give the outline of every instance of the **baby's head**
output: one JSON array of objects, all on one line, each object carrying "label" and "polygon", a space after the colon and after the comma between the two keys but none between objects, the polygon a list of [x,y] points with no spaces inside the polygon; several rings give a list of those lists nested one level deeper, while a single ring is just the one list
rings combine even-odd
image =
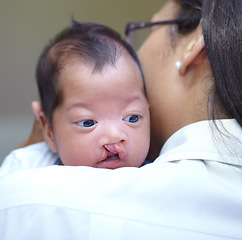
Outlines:
[{"label": "baby's head", "polygon": [[137,57],[133,49],[113,30],[105,26],[94,23],[73,21],[72,25],[63,31],[45,48],[40,57],[37,65],[36,74],[43,110],[42,121],[44,128],[45,139],[52,151],[57,152],[65,165],[81,165],[108,168],[114,168],[126,166],[140,166],[146,157],[149,146],[149,111],[146,98],[143,74]]}]

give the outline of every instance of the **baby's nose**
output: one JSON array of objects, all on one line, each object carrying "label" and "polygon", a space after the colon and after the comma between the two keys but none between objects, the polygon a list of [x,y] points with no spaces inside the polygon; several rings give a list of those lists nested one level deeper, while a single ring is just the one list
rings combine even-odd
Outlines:
[{"label": "baby's nose", "polygon": [[112,150],[114,149],[114,145],[112,144],[118,144],[121,142],[125,142],[127,139],[127,135],[124,131],[122,127],[122,126],[117,125],[113,124],[108,124],[104,127],[103,127],[101,135],[100,142],[99,142],[101,146],[109,146],[106,148],[110,148]]}]

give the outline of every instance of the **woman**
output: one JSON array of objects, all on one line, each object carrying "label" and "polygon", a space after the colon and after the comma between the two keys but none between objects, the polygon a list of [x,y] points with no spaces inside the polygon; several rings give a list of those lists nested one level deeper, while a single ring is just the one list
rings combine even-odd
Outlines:
[{"label": "woman", "polygon": [[[0,191],[5,191],[5,200],[1,196],[0,226],[8,230],[2,231],[1,239],[16,239],[10,232],[14,229],[20,240],[28,236],[46,239],[83,239],[242,239],[242,179],[241,175],[242,165],[241,147],[242,137],[242,88],[241,79],[242,33],[241,0],[168,0],[164,7],[152,18],[152,22],[160,22],[153,26],[147,39],[138,52],[144,69],[151,112],[152,146],[149,156],[156,157],[161,148],[160,156],[152,163],[140,168],[122,168],[114,171],[79,167],[53,167],[16,172],[5,176],[0,182]],[[134,28],[139,28],[145,24],[130,24],[127,30],[128,34]],[[31,228],[23,233],[22,229],[26,229],[28,216],[31,216]],[[21,210],[21,222],[16,216]],[[38,104],[34,109],[39,112]],[[13,191],[15,197],[10,197]]]},{"label": "woman", "polygon": [[[154,16],[152,21],[159,21],[171,19],[181,19],[180,23],[175,25],[163,26],[156,25],[148,38],[139,51],[139,56],[142,62],[146,78],[149,101],[151,106],[152,118],[153,139],[155,144],[155,152],[159,151],[163,143],[176,131],[189,124],[203,120],[212,119],[222,119],[235,118],[242,127],[242,82],[241,78],[242,74],[242,48],[241,43],[242,29],[241,25],[242,21],[242,1],[178,0],[168,2],[165,7]],[[179,60],[181,64],[178,71],[174,71],[174,65]]]}]

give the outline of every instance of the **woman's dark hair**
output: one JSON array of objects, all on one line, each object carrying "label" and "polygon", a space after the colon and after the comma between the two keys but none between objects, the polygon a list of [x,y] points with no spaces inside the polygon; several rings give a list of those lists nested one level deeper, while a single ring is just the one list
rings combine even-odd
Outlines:
[{"label": "woman's dark hair", "polygon": [[211,67],[215,83],[214,88],[213,96],[211,100],[212,111],[211,115],[213,119],[220,119],[217,102],[220,101],[231,116],[236,119],[238,123],[242,126],[242,0],[174,0],[181,6],[176,17],[181,18],[194,19],[193,24],[189,27],[183,28],[182,26],[178,28],[179,33],[184,34],[190,32],[199,25],[197,19],[201,20],[206,50]]},{"label": "woman's dark hair", "polygon": [[71,26],[65,29],[55,37],[55,39],[48,45],[44,49],[38,60],[36,71],[36,77],[41,101],[44,113],[50,124],[52,123],[52,119],[53,113],[62,102],[62,92],[58,84],[58,80],[61,70],[68,62],[74,58],[78,59],[82,59],[88,63],[94,65],[93,71],[101,71],[106,64],[115,64],[123,49],[125,49],[132,58],[137,64],[141,73],[142,79],[144,83],[144,78],[140,63],[136,54],[132,47],[122,39],[120,35],[115,31],[106,26],[91,22],[84,22],[73,20]]}]

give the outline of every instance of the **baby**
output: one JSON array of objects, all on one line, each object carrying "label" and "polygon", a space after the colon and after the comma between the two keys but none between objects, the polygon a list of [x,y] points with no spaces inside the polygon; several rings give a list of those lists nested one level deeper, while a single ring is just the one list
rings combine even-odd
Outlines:
[{"label": "baby", "polygon": [[133,49],[122,39],[118,33],[107,27],[96,23],[73,21],[70,27],[61,32],[43,51],[39,58],[36,70],[36,75],[43,111],[40,116],[46,142],[53,152],[58,154],[62,163],[71,166],[87,166],[113,169],[121,167],[140,167],[147,156],[150,140],[150,127],[149,108],[146,97],[143,73],[138,59]]}]

